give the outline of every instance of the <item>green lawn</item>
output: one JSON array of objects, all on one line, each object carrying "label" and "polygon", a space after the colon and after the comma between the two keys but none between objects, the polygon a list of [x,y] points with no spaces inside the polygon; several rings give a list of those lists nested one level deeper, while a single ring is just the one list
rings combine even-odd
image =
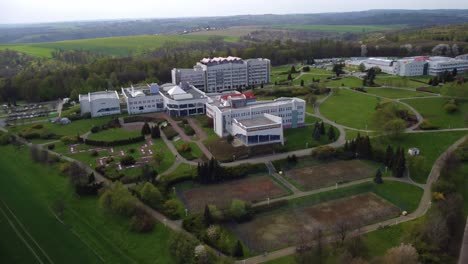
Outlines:
[{"label": "green lawn", "polygon": [[[333,142],[328,140],[327,134],[321,136],[320,140],[317,142],[313,137],[314,126],[309,125],[302,128],[292,128],[284,130],[285,144],[287,151],[300,150],[298,149],[311,148],[320,145],[327,144]],[[317,120],[320,121],[319,119],[309,116],[307,116],[306,121],[308,123],[315,123]],[[339,137],[339,133],[338,129],[334,128],[336,137],[337,138]],[[325,124],[325,129],[328,133],[329,125]]]},{"label": "green lawn", "polygon": [[[112,56],[128,56],[149,49],[156,49],[162,47],[167,44],[175,45],[197,41],[207,41],[212,37],[208,35],[160,35],[156,36],[150,35],[143,35],[139,36],[134,36],[114,37],[89,39],[71,40],[53,42],[5,45],[0,45],[0,49],[11,49],[20,51],[30,55],[42,57],[51,57],[51,52],[56,49],[65,50],[79,50],[90,51]],[[234,41],[233,37],[225,37],[227,41]]]},{"label": "green lawn", "polygon": [[403,101],[409,104],[413,107],[426,119],[433,125],[437,126],[442,129],[445,128],[457,128],[468,127],[468,124],[466,118],[468,115],[468,101],[459,101],[458,107],[459,109],[457,112],[449,114],[444,109],[444,104],[449,100],[446,98],[425,98],[423,99],[413,99]]},{"label": "green lawn", "polygon": [[[303,81],[304,79],[304,84],[307,85],[312,83],[312,79],[320,79],[321,83],[322,82],[327,78],[327,76],[321,75],[317,75],[308,73],[304,73],[302,76],[294,80],[293,83],[295,85],[300,85],[302,79]],[[322,69],[316,69],[318,70],[322,70]],[[325,70],[323,70],[323,71],[327,71]],[[332,74],[329,75],[332,76]]]},{"label": "green lawn", "polygon": [[414,81],[409,78],[397,76],[382,77],[378,76],[377,77],[374,82],[380,85],[392,87],[411,88],[415,88],[427,86],[427,85],[420,82]]},{"label": "green lawn", "polygon": [[346,33],[350,32],[355,33],[360,33],[369,32],[382,31],[396,29],[404,27],[404,25],[287,25],[283,26],[276,27],[278,28],[294,30],[319,31],[323,31],[341,33]]},{"label": "green lawn", "polygon": [[[9,207],[38,244],[50,258],[55,263],[162,263],[176,263],[168,249],[168,240],[174,233],[158,223],[155,230],[148,234],[139,234],[129,231],[129,220],[106,213],[99,208],[95,197],[87,197],[79,198],[73,194],[67,178],[58,174],[56,167],[48,167],[33,163],[29,159],[28,150],[24,148],[19,151],[10,146],[0,148],[2,155],[0,162],[0,197]],[[0,228],[0,232],[3,236],[0,245],[0,258],[2,263],[32,263],[36,262],[31,254],[19,240],[9,225],[3,224]],[[66,207],[63,218],[65,225],[56,220],[51,211],[50,207],[57,199],[65,202]]]},{"label": "green lawn", "polygon": [[429,94],[421,92],[419,92],[411,90],[395,89],[389,88],[365,88],[365,89],[369,94],[373,94],[388,98],[395,99],[401,98],[416,97],[430,96]]},{"label": "green lawn", "polygon": [[371,137],[375,135],[377,133],[373,132],[366,132],[353,130],[345,129],[346,135],[346,140],[351,140],[356,138],[358,134],[358,133],[362,136],[367,136],[367,135]]},{"label": "green lawn", "polygon": [[141,131],[139,130],[127,130],[120,128],[115,128],[113,129],[109,129],[101,131],[97,133],[91,133],[88,137],[88,139],[93,140],[104,141],[108,141],[123,140],[137,137],[141,135]]},{"label": "green lawn", "polygon": [[324,81],[323,83],[324,83],[326,87],[351,87],[349,88],[358,87],[362,87],[363,85],[362,80],[358,78],[354,77],[344,77],[344,78],[337,80]]},{"label": "green lawn", "polygon": [[[178,141],[173,142],[174,145],[178,151],[184,158],[188,160],[201,159],[205,157],[203,153],[200,149],[196,143],[192,142],[187,142],[182,140],[178,140]],[[187,144],[189,145],[191,150],[187,152],[182,152],[180,149],[183,144]]]},{"label": "green lawn", "polygon": [[322,104],[319,112],[329,119],[343,125],[354,128],[365,129],[366,125],[370,128],[370,121],[372,116],[379,101],[377,98],[360,93],[355,92],[344,89],[340,89],[339,94],[335,93]]},{"label": "green lawn", "polygon": [[428,133],[406,134],[401,138],[397,139],[391,139],[387,137],[380,137],[372,138],[371,141],[374,148],[379,147],[385,150],[385,149],[389,144],[395,149],[399,146],[405,148],[405,154],[409,148],[414,147],[419,148],[424,159],[424,166],[418,172],[411,175],[411,178],[418,183],[425,183],[427,178],[434,163],[437,158],[452,144],[463,136],[468,132],[460,131],[458,132],[438,132]]}]

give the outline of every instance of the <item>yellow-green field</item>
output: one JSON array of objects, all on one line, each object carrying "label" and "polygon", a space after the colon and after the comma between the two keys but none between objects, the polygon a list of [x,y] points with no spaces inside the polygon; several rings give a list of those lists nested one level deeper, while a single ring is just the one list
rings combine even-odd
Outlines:
[{"label": "yellow-green field", "polygon": [[[146,50],[159,48],[168,43],[175,44],[180,44],[198,41],[207,41],[214,35],[160,35],[156,36],[150,35],[145,35],[141,36],[136,36],[116,37],[74,40],[41,43],[19,44],[12,44],[0,45],[0,50],[5,49],[10,49],[19,51],[29,55],[40,57],[51,57],[51,52],[57,49],[64,50],[79,50],[90,51],[112,56],[126,56]],[[237,38],[233,37],[225,37],[224,41],[237,41]]]},{"label": "yellow-green field", "polygon": [[352,33],[367,32],[371,32],[388,30],[397,29],[404,27],[404,25],[286,25],[277,28],[286,29],[296,30],[317,31],[323,31],[341,33],[354,32]]}]

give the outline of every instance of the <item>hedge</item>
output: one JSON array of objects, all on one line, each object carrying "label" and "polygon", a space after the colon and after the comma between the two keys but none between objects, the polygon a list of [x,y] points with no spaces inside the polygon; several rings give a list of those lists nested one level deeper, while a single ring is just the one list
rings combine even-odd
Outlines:
[{"label": "hedge", "polygon": [[155,123],[159,123],[163,121],[162,119],[146,116],[130,116],[128,117],[124,117],[123,119],[124,123],[132,123],[139,122],[148,123],[152,122]]},{"label": "hedge", "polygon": [[80,136],[80,141],[88,145],[94,146],[105,147],[120,146],[132,144],[140,142],[144,142],[145,138],[144,136],[137,136],[139,137],[135,137],[127,139],[110,141],[105,141],[95,140],[85,139],[81,137]]}]

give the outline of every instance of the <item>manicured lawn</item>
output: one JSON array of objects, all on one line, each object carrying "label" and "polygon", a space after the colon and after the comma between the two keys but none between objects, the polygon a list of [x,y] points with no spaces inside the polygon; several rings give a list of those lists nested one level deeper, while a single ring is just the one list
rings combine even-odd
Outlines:
[{"label": "manicured lawn", "polygon": [[141,131],[137,130],[127,130],[120,128],[116,128],[114,129],[109,129],[101,131],[97,133],[91,133],[87,138],[91,140],[106,141],[123,140],[137,137],[141,135]]},{"label": "manicured lawn", "polygon": [[[316,141],[313,137],[314,125],[309,125],[302,128],[293,128],[284,130],[285,144],[286,150],[290,151],[307,148],[315,147],[315,146],[327,144],[333,142],[328,140],[327,134],[321,136],[320,140]],[[309,116],[306,120],[307,123],[315,123],[318,119]],[[336,138],[340,137],[339,136],[339,131],[334,127]],[[325,129],[328,133],[329,125],[325,124]]]},{"label": "manicured lawn", "polygon": [[382,77],[377,76],[377,77],[374,82],[380,85],[392,87],[411,88],[415,88],[427,86],[427,84],[424,84],[420,82],[413,81],[409,78],[401,77],[400,76]]},{"label": "manicured lawn", "polygon": [[468,114],[468,101],[459,100],[458,105],[459,110],[454,113],[447,113],[444,109],[444,104],[450,99],[446,98],[422,98],[420,99],[413,99],[403,101],[409,104],[413,107],[427,120],[433,125],[437,126],[442,129],[445,128],[458,128],[467,127],[468,125],[466,118]]},{"label": "manicured lawn", "polygon": [[[182,140],[178,140],[178,141],[173,142],[174,145],[178,151],[182,156],[188,160],[201,159],[202,159],[205,157],[203,153],[200,149],[196,143],[192,142],[187,142]],[[181,148],[183,144],[188,144],[190,147],[190,151],[181,151]]]},{"label": "manicured lawn", "polygon": [[[58,170],[55,166],[50,167],[32,163],[29,158],[29,151],[24,147],[18,151],[10,146],[0,148],[2,155],[0,162],[0,197],[8,206],[35,240],[54,263],[99,263],[103,262],[114,263],[176,263],[168,250],[168,240],[174,233],[158,223],[155,230],[148,234],[139,234],[129,231],[129,220],[115,215],[110,215],[99,208],[96,197],[85,197],[79,198],[74,195],[66,177],[59,175]],[[35,263],[34,259],[21,243],[12,231],[10,225],[2,224],[0,229],[3,236],[1,241],[8,241],[8,243],[1,242],[1,263]],[[57,221],[50,208],[57,199],[65,202],[65,209],[63,217],[64,225]]]},{"label": "manicured lawn", "polygon": [[354,77],[344,77],[344,78],[337,80],[324,81],[323,83],[324,83],[326,87],[352,87],[350,88],[356,87],[360,87],[364,86],[361,84],[363,84],[361,79]]},{"label": "manicured lawn", "polygon": [[387,88],[365,88],[368,93],[377,95],[393,99],[401,98],[414,97],[418,97],[429,96],[429,94],[410,90],[397,89]]},{"label": "manicured lawn", "polygon": [[344,89],[340,89],[338,94],[335,93],[322,104],[319,112],[329,119],[343,125],[354,128],[365,129],[366,125],[370,126],[370,122],[372,115],[375,111],[375,108],[379,101],[377,98],[360,93],[355,92]]},{"label": "manicured lawn", "polygon": [[[294,80],[293,83],[295,85],[300,85],[302,79],[303,81],[304,79],[304,84],[307,85],[313,82],[312,81],[314,78],[315,80],[320,79],[321,81],[321,82],[325,80],[327,76],[323,75],[317,75],[309,73],[304,73],[302,76]],[[318,69],[312,68],[310,69],[318,70],[322,70],[329,73],[322,73],[324,74],[328,74],[331,76],[334,74],[331,72],[329,72],[323,69]]]},{"label": "manicured lawn", "polygon": [[424,157],[424,166],[417,172],[411,174],[411,178],[418,183],[425,183],[427,178],[434,163],[437,158],[452,144],[463,136],[468,133],[464,131],[460,131],[458,132],[436,132],[426,133],[406,134],[401,138],[397,139],[393,139],[386,137],[380,137],[372,138],[371,141],[373,148],[380,148],[384,150],[388,145],[392,146],[394,150],[399,146],[404,148],[406,153],[409,148],[414,147],[419,148],[421,152],[420,155]]},{"label": "manicured lawn", "polygon": [[358,133],[362,136],[366,136],[368,135],[370,137],[374,136],[377,133],[371,132],[367,132],[352,130],[347,129],[345,130],[346,134],[346,140],[351,140],[356,138],[358,134]]}]

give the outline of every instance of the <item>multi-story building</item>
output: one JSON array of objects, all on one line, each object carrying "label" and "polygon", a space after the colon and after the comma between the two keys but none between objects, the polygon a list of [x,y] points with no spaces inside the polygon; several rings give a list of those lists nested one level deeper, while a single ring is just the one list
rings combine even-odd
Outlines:
[{"label": "multi-story building", "polygon": [[270,60],[266,59],[253,59],[243,60],[240,58],[231,56],[226,58],[221,57],[211,58],[205,58],[196,64],[193,69],[172,69],[172,81],[175,85],[185,81],[198,88],[203,89],[208,92],[218,92],[240,88],[244,88],[250,85],[256,85],[270,83]]},{"label": "multi-story building", "polygon": [[427,62],[426,62],[424,57],[418,57],[414,58],[410,58],[397,60],[395,64],[395,74],[401,76],[418,76],[425,75],[427,71]]},{"label": "multi-story building", "polygon": [[210,100],[206,105],[206,115],[213,119],[213,125],[214,131],[218,136],[223,137],[231,134],[248,146],[255,145],[273,143],[284,143],[282,128],[294,128],[304,126],[305,120],[305,101],[298,98],[279,98],[275,100],[267,101],[256,101],[254,96],[248,93],[244,94],[236,92],[230,92],[210,96]]},{"label": "multi-story building", "polygon": [[385,58],[370,58],[363,62],[367,70],[368,69],[374,67],[379,67],[382,71],[383,72],[389,74],[395,74],[395,60],[393,60]]},{"label": "multi-story building", "polygon": [[428,60],[428,74],[434,76],[440,75],[444,73],[446,71],[450,72],[454,70],[456,68],[459,74],[468,71],[468,61],[466,60],[457,59],[446,57],[436,56],[434,57],[430,57]]},{"label": "multi-story building", "polygon": [[120,102],[118,94],[116,91],[99,91],[101,92],[96,92],[85,94],[80,94],[79,97],[80,106],[82,115],[87,114],[85,113],[90,113],[92,117],[97,117],[101,116],[119,114],[121,113],[120,106]]},{"label": "multi-story building", "polygon": [[163,97],[165,111],[172,116],[176,116],[181,117],[204,114],[205,112],[205,105],[208,101],[208,96],[202,91],[186,83],[180,84],[182,85],[166,84],[162,85],[160,89],[160,93]]},{"label": "multi-story building", "polygon": [[133,87],[133,85],[129,88],[122,88],[122,94],[127,105],[127,112],[130,114],[136,114],[165,111],[163,95],[160,94],[158,85],[154,83],[150,85],[137,87]]}]

